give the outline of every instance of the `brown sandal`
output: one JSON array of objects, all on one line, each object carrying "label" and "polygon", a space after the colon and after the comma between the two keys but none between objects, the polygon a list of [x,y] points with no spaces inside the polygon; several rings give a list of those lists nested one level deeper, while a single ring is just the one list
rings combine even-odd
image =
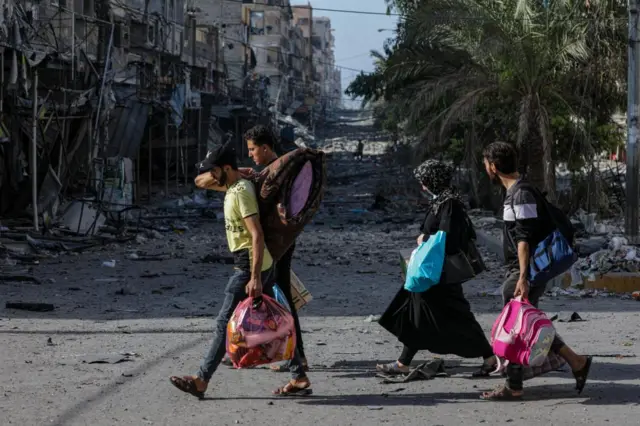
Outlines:
[{"label": "brown sandal", "polygon": [[198,390],[195,380],[191,377],[187,376],[180,377],[176,376],[171,376],[170,379],[171,383],[177,388],[182,391],[190,394],[200,399],[204,399],[204,392]]},{"label": "brown sandal", "polygon": [[488,401],[520,401],[523,397],[522,393],[518,395],[515,395],[513,390],[509,389],[506,385],[502,385],[490,392],[486,392],[480,395],[480,399]]},{"label": "brown sandal", "polygon": [[313,392],[308,381],[303,388],[297,386],[296,381],[291,381],[282,387],[277,389],[273,392],[274,395],[284,397],[302,397],[311,395]]}]

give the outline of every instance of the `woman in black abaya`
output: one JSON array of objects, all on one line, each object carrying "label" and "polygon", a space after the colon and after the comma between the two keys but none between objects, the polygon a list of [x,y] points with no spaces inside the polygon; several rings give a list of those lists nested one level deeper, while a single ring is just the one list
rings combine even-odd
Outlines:
[{"label": "woman in black abaya", "polygon": [[[396,336],[405,346],[397,361],[387,364],[376,365],[377,371],[388,374],[403,374],[409,372],[411,363],[418,350],[427,350],[436,354],[451,354],[466,358],[483,358],[484,362],[480,370],[474,373],[473,377],[486,377],[496,368],[496,360],[491,347],[481,327],[476,320],[464,295],[461,282],[454,282],[458,279],[451,274],[449,278],[443,273],[440,282],[423,293],[413,293],[401,288],[379,321],[382,326]],[[469,248],[475,238],[475,233],[458,192],[451,184],[453,169],[440,161],[428,160],[415,169],[414,175],[428,194],[434,199],[422,226],[422,234],[418,238],[418,244],[440,231],[446,232],[445,257],[454,256],[462,252],[469,256]]]}]

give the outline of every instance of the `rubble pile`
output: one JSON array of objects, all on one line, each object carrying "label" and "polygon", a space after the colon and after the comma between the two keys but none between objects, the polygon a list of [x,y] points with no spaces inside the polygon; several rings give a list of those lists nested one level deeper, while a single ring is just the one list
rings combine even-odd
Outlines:
[{"label": "rubble pile", "polygon": [[[192,194],[175,199],[165,200],[147,208],[132,209],[115,216],[109,212],[98,209],[90,202],[74,201],[64,208],[56,219],[39,232],[34,232],[33,228],[20,220],[6,220],[0,223],[0,269],[7,273],[22,274],[27,272],[21,267],[38,265],[43,259],[54,258],[67,254],[76,254],[92,249],[104,249],[114,245],[140,245],[152,240],[164,240],[166,235],[181,235],[188,231],[201,225],[203,217],[208,221],[222,218],[222,202],[220,198],[208,198],[205,191],[196,191]],[[149,260],[149,256],[137,254],[140,260]]]},{"label": "rubble pile", "polygon": [[580,258],[574,267],[580,274],[588,279],[593,280],[596,276],[600,276],[610,272],[636,272],[640,271],[640,251],[637,247],[629,245],[627,238],[616,236],[610,239],[606,248],[601,249],[592,253],[586,257]]}]

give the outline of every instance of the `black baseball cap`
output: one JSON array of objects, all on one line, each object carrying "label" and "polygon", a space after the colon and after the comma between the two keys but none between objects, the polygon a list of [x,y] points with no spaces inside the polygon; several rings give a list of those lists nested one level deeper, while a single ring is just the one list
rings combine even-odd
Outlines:
[{"label": "black baseball cap", "polygon": [[237,161],[235,149],[232,144],[233,143],[228,142],[211,151],[208,152],[204,160],[196,164],[199,173],[203,173],[208,172],[217,167],[221,168],[226,165],[230,165],[233,169],[237,169]]}]

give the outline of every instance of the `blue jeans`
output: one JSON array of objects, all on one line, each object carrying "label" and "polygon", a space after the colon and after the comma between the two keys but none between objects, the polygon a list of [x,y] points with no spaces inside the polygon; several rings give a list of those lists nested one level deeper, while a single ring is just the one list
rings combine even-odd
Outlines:
[{"label": "blue jeans", "polygon": [[[251,273],[246,270],[235,269],[234,274],[231,276],[225,289],[225,296],[223,304],[215,321],[215,326],[213,336],[213,342],[200,367],[197,376],[204,381],[208,382],[217,369],[225,354],[226,350],[226,333],[227,325],[234,311],[240,302],[247,298],[245,287],[251,278]],[[302,366],[300,357],[297,348],[294,357],[290,363],[290,369],[293,379],[300,379],[306,377]],[[269,270],[262,272],[263,293],[273,297],[273,293],[272,289],[274,282],[274,268],[270,268]]]}]

